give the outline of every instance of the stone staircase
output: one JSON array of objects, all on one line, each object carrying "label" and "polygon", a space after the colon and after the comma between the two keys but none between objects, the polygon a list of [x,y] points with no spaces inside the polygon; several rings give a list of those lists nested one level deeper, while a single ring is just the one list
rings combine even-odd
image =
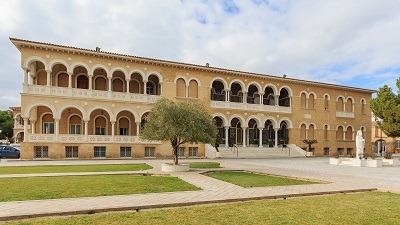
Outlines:
[{"label": "stone staircase", "polygon": [[[299,157],[303,157],[306,155],[293,146],[292,146],[284,148],[280,147],[239,147],[237,149],[225,147],[220,147],[219,150],[222,154],[222,158],[278,158]],[[290,152],[290,157],[289,155]]]}]

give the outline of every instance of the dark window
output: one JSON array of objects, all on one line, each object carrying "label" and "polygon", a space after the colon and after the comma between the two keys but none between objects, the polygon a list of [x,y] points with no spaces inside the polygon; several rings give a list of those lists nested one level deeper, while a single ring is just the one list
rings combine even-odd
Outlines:
[{"label": "dark window", "polygon": [[120,157],[131,157],[131,147],[120,147]]},{"label": "dark window", "polygon": [[65,154],[66,156],[64,157],[69,158],[78,158],[78,146],[65,146]]},{"label": "dark window", "polygon": [[34,146],[35,156],[35,158],[48,158],[48,146]]},{"label": "dark window", "polygon": [[106,157],[106,147],[104,146],[98,146],[94,147],[94,156],[95,158],[102,157]]}]

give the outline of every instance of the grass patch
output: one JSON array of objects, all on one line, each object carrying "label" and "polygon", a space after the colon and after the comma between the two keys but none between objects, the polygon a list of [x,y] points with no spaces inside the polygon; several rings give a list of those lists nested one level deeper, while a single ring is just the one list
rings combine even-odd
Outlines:
[{"label": "grass patch", "polygon": [[127,194],[150,193],[169,192],[198,190],[200,189],[176,177],[160,176],[123,175],[95,175],[93,176],[73,176],[51,177],[6,178],[0,178],[0,188],[1,192],[0,199],[1,202],[7,201],[30,200],[48,199],[69,198],[96,196],[123,195]]},{"label": "grass patch", "polygon": [[309,224],[394,224],[400,224],[400,214],[392,208],[400,202],[400,195],[396,194],[376,192],[368,192],[370,193],[347,194],[324,196],[296,198],[292,198],[284,200],[264,200],[240,203],[217,205],[211,205],[182,208],[178,208],[163,210],[156,210],[135,212],[113,213],[55,218],[36,219],[20,222],[11,222],[10,224],[19,224],[32,225],[41,224],[48,225],[79,224],[84,225],[89,224],[108,225],[141,224],[163,225],[166,224],[202,224],[206,225],[215,224]]},{"label": "grass patch", "polygon": [[220,165],[220,163],[216,162],[197,162],[193,163],[190,163],[189,166],[191,168],[221,168]]},{"label": "grass patch", "polygon": [[259,174],[243,171],[218,171],[216,172],[212,172],[206,173],[207,176],[234,184],[243,187],[256,187],[277,186],[298,185],[311,184],[315,184],[319,182],[307,181],[287,178],[267,175],[263,174]]},{"label": "grass patch", "polygon": [[57,173],[80,172],[99,172],[122,171],[133,171],[153,169],[150,165],[143,163],[140,164],[104,164],[82,165],[60,165],[38,166],[10,166],[0,167],[0,174],[21,174],[42,173]]}]

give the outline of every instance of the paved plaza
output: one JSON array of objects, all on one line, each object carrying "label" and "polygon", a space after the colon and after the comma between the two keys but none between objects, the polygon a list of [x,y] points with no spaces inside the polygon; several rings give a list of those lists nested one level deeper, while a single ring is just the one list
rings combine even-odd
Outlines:
[{"label": "paved plaza", "polygon": [[[275,187],[264,187],[244,188],[202,175],[204,171],[213,169],[192,170],[189,172],[172,174],[202,189],[198,191],[192,191],[108,196],[25,201],[5,202],[0,202],[0,220],[5,220],[55,215],[85,214],[91,212],[117,211],[191,205],[211,203],[232,202],[256,199],[283,198],[311,195],[375,190],[388,191],[400,193],[400,167],[386,167],[378,168],[356,167],[329,165],[329,158],[283,158],[281,159],[231,159],[209,160],[205,159],[187,160],[183,159],[179,162],[206,162],[213,161],[220,162],[223,170],[245,170],[263,173],[323,181],[321,184],[299,185]],[[161,164],[172,160],[88,160],[66,161],[17,161],[1,162],[0,166],[45,165],[102,164],[146,163],[154,167],[150,170],[129,172],[74,173],[10,175],[0,175],[0,177],[43,176],[55,176],[101,174],[142,173],[162,174],[161,169]]]}]

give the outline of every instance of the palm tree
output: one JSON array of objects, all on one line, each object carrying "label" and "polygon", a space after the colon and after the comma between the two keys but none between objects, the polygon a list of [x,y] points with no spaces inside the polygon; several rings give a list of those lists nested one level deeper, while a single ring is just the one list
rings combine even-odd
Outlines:
[{"label": "palm tree", "polygon": [[302,141],[303,143],[308,144],[308,151],[311,152],[311,148],[312,144],[314,144],[318,143],[317,140],[313,139],[306,139]]}]

